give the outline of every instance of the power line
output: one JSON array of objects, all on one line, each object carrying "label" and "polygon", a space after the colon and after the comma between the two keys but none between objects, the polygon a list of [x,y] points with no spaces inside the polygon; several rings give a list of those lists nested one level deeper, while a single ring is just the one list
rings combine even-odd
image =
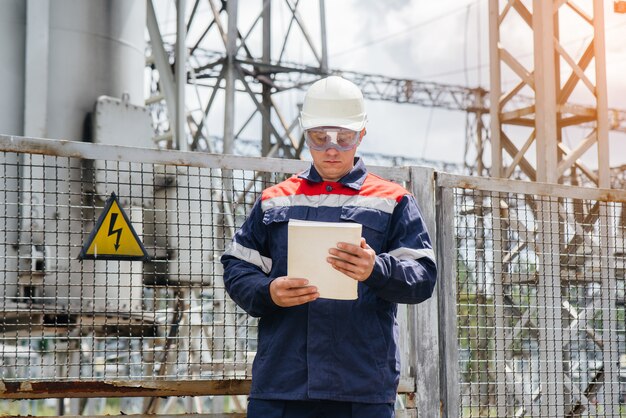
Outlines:
[{"label": "power line", "polygon": [[353,52],[357,50],[377,44],[398,36],[403,35],[417,29],[443,19],[460,13],[464,11],[466,7],[471,5],[474,0],[472,0],[462,5],[458,6],[453,10],[442,13],[431,18],[408,27],[400,31],[392,33],[371,41],[367,42],[336,53],[330,54],[330,56],[335,57]]}]

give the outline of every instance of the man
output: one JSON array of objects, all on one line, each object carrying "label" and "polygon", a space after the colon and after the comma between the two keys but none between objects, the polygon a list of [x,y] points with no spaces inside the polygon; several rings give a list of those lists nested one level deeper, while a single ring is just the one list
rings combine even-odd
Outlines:
[{"label": "man", "polygon": [[[223,257],[225,288],[235,302],[251,315],[260,318],[258,328],[258,349],[253,366],[248,418],[335,417],[381,418],[392,417],[399,376],[398,330],[396,321],[397,303],[418,303],[430,297],[436,281],[436,267],[430,239],[414,197],[402,187],[369,173],[360,158],[355,158],[356,150],[365,135],[366,117],[362,93],[356,85],[340,77],[332,76],[315,82],[306,93],[300,120],[313,161],[309,169],[264,191]],[[328,263],[358,282],[358,298],[354,300],[334,300],[319,298],[317,291],[305,278],[287,277],[287,223],[291,219],[337,222],[355,222],[363,225],[360,245],[341,243],[329,250]]]}]

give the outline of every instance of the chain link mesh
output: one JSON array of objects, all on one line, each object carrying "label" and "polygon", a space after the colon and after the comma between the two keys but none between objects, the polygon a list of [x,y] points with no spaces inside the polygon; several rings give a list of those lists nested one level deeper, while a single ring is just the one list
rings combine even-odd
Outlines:
[{"label": "chain link mesh", "polygon": [[456,210],[455,214],[457,283],[458,332],[461,378],[461,398],[459,416],[468,417],[575,417],[580,416],[611,417],[626,416],[624,401],[626,370],[624,328],[624,248],[621,204],[530,194],[500,193],[479,190],[455,189]]}]

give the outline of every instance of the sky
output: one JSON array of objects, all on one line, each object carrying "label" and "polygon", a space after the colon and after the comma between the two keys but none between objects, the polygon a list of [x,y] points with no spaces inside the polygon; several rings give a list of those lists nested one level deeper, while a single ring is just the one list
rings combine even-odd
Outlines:
[{"label": "sky", "polygon": [[[326,2],[328,24],[327,29],[330,67],[411,79],[489,89],[488,0],[391,0],[383,2],[372,0]],[[427,159],[461,162],[464,156],[465,114],[441,109],[423,108],[412,105],[398,105],[370,101],[367,105],[370,118],[368,138],[362,145],[363,150],[398,154]],[[626,14],[613,13],[613,0],[605,0],[605,22],[608,100],[610,108],[626,109]],[[502,35],[502,42],[509,48],[528,60],[532,59],[532,34],[524,24],[512,20],[507,25],[507,33]],[[564,14],[561,33],[562,42],[575,57],[590,39],[590,35],[575,17]],[[626,134],[612,134],[610,141],[612,152],[611,165],[626,163]],[[589,94],[577,90],[571,101],[583,104],[591,103]],[[569,131],[566,139],[576,143],[577,136],[584,136],[585,132]],[[504,84],[515,81],[512,76],[503,73]]]},{"label": "sky", "polygon": [[[442,83],[469,86],[477,86],[488,82],[487,72],[464,71],[465,67],[476,67],[478,54],[482,54],[482,62],[488,62],[488,52],[486,48],[476,49],[479,36],[481,47],[487,39],[486,21],[482,22],[484,29],[476,31],[476,3],[461,0],[432,2],[427,1],[394,0],[390,2],[365,1],[361,2],[327,2],[328,29],[329,47],[329,65],[334,68]],[[369,117],[368,136],[362,145],[362,150],[409,156],[415,158],[461,162],[463,158],[465,135],[465,113],[411,105],[369,101],[367,105]],[[345,22],[341,16],[350,16],[354,30],[344,32]],[[468,30],[463,30],[467,20]]]},{"label": "sky", "polygon": [[[383,75],[396,78],[408,78],[422,81],[489,89],[488,0],[326,0],[326,29],[330,69]],[[377,101],[367,101],[368,133],[361,146],[362,151],[422,159],[461,163],[464,157],[466,116],[464,112]],[[613,13],[613,0],[605,0],[605,20],[608,102],[610,108],[626,109],[626,14]],[[513,17],[502,33],[502,43],[524,64],[532,68],[533,35],[528,26]],[[581,24],[580,19],[567,9],[562,15],[561,42],[577,60],[590,38],[589,25]],[[319,49],[320,29],[318,0],[302,0],[299,7],[300,13],[310,35]],[[272,2],[272,21],[275,43],[272,47],[274,59],[281,49],[280,40],[288,27],[289,14],[284,2]],[[300,63],[311,63],[312,57],[302,36],[293,29],[291,39],[285,50],[284,60]],[[297,117],[297,105],[302,102],[303,90],[274,96],[288,120]],[[251,26],[260,9],[261,1],[239,1],[238,19],[241,30]],[[611,166],[626,163],[626,134],[610,133]],[[237,99],[237,124],[243,124],[254,107],[239,95]],[[218,107],[209,115],[211,134],[220,135],[223,128],[223,115]],[[564,141],[573,148],[588,132],[579,128],[571,128],[565,134]],[[571,102],[591,105],[593,96],[582,87],[575,90]],[[246,41],[252,47],[260,47],[260,24]],[[244,130],[241,135],[246,138],[259,136],[258,123]],[[511,87],[517,80],[510,71],[503,70],[503,84]],[[172,1],[163,0],[166,5],[165,15],[173,16]],[[205,2],[200,2],[199,13],[211,14]],[[200,25],[190,30],[190,37],[196,31],[206,26]],[[215,46],[221,42],[214,31]],[[590,5],[590,1],[583,0],[576,3]],[[593,169],[596,161],[586,161]],[[188,97],[197,93],[188,91]],[[592,63],[589,74],[593,74]]]}]

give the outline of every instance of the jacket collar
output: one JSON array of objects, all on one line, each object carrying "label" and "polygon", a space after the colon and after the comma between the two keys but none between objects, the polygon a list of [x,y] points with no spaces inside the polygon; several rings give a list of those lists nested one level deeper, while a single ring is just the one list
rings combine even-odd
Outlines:
[{"label": "jacket collar", "polygon": [[[354,165],[352,169],[337,182],[355,190],[360,190],[367,175],[367,168],[360,157],[355,157],[354,161]],[[309,168],[298,175],[299,178],[302,178],[315,183],[323,182],[323,180],[312,163]]]}]

